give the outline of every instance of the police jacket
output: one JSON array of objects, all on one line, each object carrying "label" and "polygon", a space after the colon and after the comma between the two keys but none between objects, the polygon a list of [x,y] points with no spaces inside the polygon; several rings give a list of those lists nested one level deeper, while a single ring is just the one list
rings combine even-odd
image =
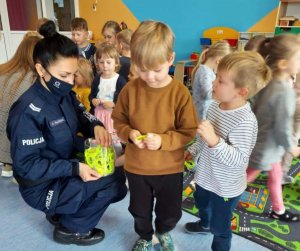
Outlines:
[{"label": "police jacket", "polygon": [[88,137],[92,137],[94,133],[94,126],[99,125],[104,126],[101,122],[97,121],[95,117],[88,113],[83,106],[77,100],[74,92],[69,93],[66,97],[59,97],[53,94],[43,87],[39,80],[36,81],[13,105],[10,111],[7,126],[7,133],[11,143],[11,155],[13,162],[14,175],[21,186],[32,186],[46,182],[61,177],[74,176],[79,174],[79,161],[71,158],[74,151],[83,151],[84,147],[84,138],[77,136],[77,132],[81,132]]}]

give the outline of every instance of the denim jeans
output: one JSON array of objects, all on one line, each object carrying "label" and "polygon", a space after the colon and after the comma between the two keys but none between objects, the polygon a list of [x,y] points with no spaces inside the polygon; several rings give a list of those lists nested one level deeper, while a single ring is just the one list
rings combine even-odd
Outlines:
[{"label": "denim jeans", "polygon": [[197,208],[199,209],[199,216],[201,220],[201,225],[204,227],[209,227],[211,231],[214,236],[212,246],[212,250],[217,251],[229,251],[231,246],[232,233],[231,230],[231,223],[232,213],[238,203],[241,195],[228,199],[221,197],[214,193],[210,191],[204,189],[197,185],[196,186],[196,191],[194,192],[194,196]]}]

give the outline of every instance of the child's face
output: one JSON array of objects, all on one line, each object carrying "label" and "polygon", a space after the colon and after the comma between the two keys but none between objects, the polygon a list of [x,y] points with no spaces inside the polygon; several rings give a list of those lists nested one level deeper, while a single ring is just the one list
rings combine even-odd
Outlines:
[{"label": "child's face", "polygon": [[234,83],[232,74],[230,72],[223,70],[219,71],[218,72],[217,77],[213,82],[212,95],[213,99],[214,99],[222,103],[228,103],[232,101],[237,97],[239,96],[240,89],[235,87],[235,83]]},{"label": "child's face", "polygon": [[300,50],[299,50],[288,60],[287,61],[287,70],[289,75],[295,75],[299,73],[300,71]]},{"label": "child's face", "polygon": [[72,33],[72,40],[80,47],[84,47],[86,45],[88,38],[88,31],[80,30],[73,30]]},{"label": "child's face", "polygon": [[75,85],[81,87],[86,85],[86,82],[82,75],[78,72],[75,74],[75,80],[74,78]]},{"label": "child's face", "polygon": [[116,62],[114,58],[111,58],[106,56],[102,56],[99,60],[98,58],[98,65],[102,74],[103,77],[112,77],[116,71]]},{"label": "child's face", "polygon": [[137,75],[148,84],[148,86],[152,87],[153,88],[160,88],[165,86],[169,84],[170,82],[170,76],[168,75],[169,69],[169,68],[172,64],[174,60],[174,56],[171,60],[159,65],[153,70],[145,70],[138,67],[137,68]]},{"label": "child's face", "polygon": [[103,32],[103,34],[102,34],[106,42],[110,44],[115,45],[116,43],[116,37],[113,31],[114,30],[110,28],[106,28]]}]

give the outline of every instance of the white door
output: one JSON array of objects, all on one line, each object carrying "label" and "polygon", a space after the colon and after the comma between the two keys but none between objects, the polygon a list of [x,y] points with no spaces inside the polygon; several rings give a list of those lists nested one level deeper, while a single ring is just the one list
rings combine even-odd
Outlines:
[{"label": "white door", "polygon": [[29,31],[35,31],[36,29],[38,19],[44,17],[52,20],[56,22],[58,28],[64,35],[71,36],[70,27],[70,22],[75,16],[79,16],[78,5],[78,0],[0,0],[0,15],[2,18],[2,23],[0,31],[0,64],[13,56],[24,36]]}]

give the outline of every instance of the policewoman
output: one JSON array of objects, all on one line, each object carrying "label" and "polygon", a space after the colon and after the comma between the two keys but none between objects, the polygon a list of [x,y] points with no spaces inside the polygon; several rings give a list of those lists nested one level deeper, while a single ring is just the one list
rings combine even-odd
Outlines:
[{"label": "policewoman", "polygon": [[14,176],[18,182],[21,195],[27,204],[36,209],[45,212],[49,221],[55,225],[53,236],[56,242],[67,244],[90,245],[100,242],[104,237],[104,231],[95,227],[109,205],[124,198],[127,191],[123,172],[120,168],[111,176],[103,177],[83,163],[72,157],[74,152],[84,150],[84,138],[77,136],[78,131],[87,137],[95,137],[96,141],[103,146],[109,146],[111,142],[111,137],[104,128],[102,123],[96,120],[91,114],[87,113],[83,105],[78,102],[72,90],[74,82],[74,76],[77,71],[78,48],[69,38],[57,33],[54,22],[48,20],[40,29],[40,33],[45,37],[37,43],[34,49],[33,56],[36,70],[39,76],[31,88],[22,95],[14,104],[10,110],[7,127],[8,136],[11,142],[11,154],[13,161],[13,168]]}]

